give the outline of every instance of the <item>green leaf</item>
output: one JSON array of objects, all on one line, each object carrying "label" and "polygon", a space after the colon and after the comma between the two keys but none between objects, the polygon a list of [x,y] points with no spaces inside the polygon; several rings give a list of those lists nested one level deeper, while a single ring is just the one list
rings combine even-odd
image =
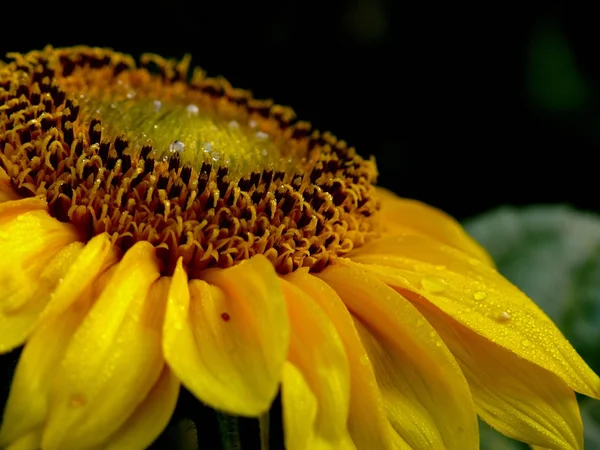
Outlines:
[{"label": "green leaf", "polygon": [[527,77],[529,92],[535,103],[540,107],[549,111],[562,112],[567,112],[579,109],[586,104],[590,95],[590,91],[585,80],[579,71],[572,51],[558,25],[550,21],[541,21],[535,28],[530,42]]},{"label": "green leaf", "polygon": [[581,412],[584,425],[584,432],[585,448],[590,449],[600,449],[600,402],[592,401],[585,401],[581,407]]},{"label": "green leaf", "polygon": [[[596,372],[600,372],[600,216],[590,213],[578,211],[568,206],[560,205],[545,205],[522,208],[504,207],[467,221],[464,225],[467,231],[487,249],[496,262],[499,271],[522,290],[549,315],[585,360]],[[586,448],[600,448],[600,403],[593,401],[584,401],[581,405],[586,431]],[[483,445],[483,449],[493,450],[499,447]]]},{"label": "green leaf", "polygon": [[480,420],[479,422],[480,440],[480,450],[526,450],[530,447],[527,445],[509,438],[501,434],[493,429],[484,422]]}]

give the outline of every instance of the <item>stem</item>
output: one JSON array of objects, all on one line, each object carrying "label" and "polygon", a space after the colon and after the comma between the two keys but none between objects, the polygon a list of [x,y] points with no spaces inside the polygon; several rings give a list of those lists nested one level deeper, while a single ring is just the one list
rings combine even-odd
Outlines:
[{"label": "stem", "polygon": [[240,436],[238,418],[233,416],[229,416],[223,413],[216,412],[223,450],[241,450],[242,448]]},{"label": "stem", "polygon": [[269,411],[259,417],[260,438],[261,446],[261,450],[269,450],[269,440],[270,422]]}]

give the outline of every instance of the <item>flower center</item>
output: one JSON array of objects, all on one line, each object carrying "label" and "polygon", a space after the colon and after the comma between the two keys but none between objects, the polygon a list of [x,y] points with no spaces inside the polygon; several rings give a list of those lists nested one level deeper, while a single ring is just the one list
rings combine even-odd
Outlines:
[{"label": "flower center", "polygon": [[81,115],[88,120],[98,116],[102,121],[101,133],[111,135],[123,135],[131,144],[131,150],[138,153],[144,144],[149,143],[154,150],[149,154],[156,159],[165,161],[177,153],[182,164],[187,164],[198,171],[204,163],[227,167],[230,179],[238,178],[246,173],[268,169],[289,171],[297,162],[281,138],[278,143],[271,135],[259,129],[259,122],[255,120],[240,122],[235,114],[217,113],[201,105],[185,102],[186,98],[163,101],[139,95],[127,85],[121,84],[114,89],[104,91],[104,96],[80,94]]},{"label": "flower center", "polygon": [[83,48],[47,50],[14,56],[14,62],[0,64],[0,166],[6,171],[16,192],[23,196],[45,196],[52,216],[75,225],[86,240],[100,233],[109,233],[114,246],[125,251],[140,239],[153,243],[164,264],[164,272],[169,274],[180,256],[191,276],[208,267],[228,267],[256,254],[264,254],[281,274],[305,266],[317,271],[377,233],[373,215],[379,207],[373,196],[376,170],[373,162],[360,158],[354,150],[331,135],[312,131],[306,122],[292,122],[294,115],[290,109],[252,98],[248,92],[233,88],[224,80],[206,78],[198,69],[187,82],[188,61],[169,62],[152,55],[143,57],[139,68],[128,56],[106,50]]}]

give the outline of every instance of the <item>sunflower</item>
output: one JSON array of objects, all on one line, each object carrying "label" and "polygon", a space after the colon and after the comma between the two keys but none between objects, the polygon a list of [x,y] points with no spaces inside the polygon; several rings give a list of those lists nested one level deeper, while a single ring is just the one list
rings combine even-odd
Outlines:
[{"label": "sunflower", "polygon": [[376,165],[330,134],[314,131],[288,108],[253,99],[249,93],[189,68],[189,59],[171,61],[145,54],[137,64],[130,56],[95,48],[48,49],[9,56],[10,61],[0,65],[0,353],[22,347],[0,427],[0,447],[58,449],[139,449],[149,446],[167,426],[183,387],[211,409],[240,417],[264,417],[280,393],[285,446],[289,449],[478,449],[478,416],[504,434],[541,448],[582,449],[582,424],[574,391],[599,399],[600,381],[546,316],[532,301],[498,274],[486,253],[448,215],[416,201],[404,199],[376,186]]}]

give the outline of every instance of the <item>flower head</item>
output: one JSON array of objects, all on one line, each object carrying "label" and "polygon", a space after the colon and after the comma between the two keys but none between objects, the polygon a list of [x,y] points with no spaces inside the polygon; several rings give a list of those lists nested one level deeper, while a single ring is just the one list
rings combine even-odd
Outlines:
[{"label": "flower head", "polygon": [[111,51],[81,47],[10,55],[13,61],[0,64],[0,352],[6,352],[24,344],[0,427],[0,447],[12,444],[45,448],[145,448],[163,431],[174,410],[181,384],[209,407],[234,415],[258,417],[266,413],[280,390],[287,449],[336,448],[478,448],[477,415],[507,435],[546,448],[582,448],[582,427],[574,391],[599,398],[600,381],[540,309],[496,272],[486,253],[448,216],[419,202],[402,199],[376,186],[376,166],[330,134],[315,132],[304,122],[295,122],[292,110],[253,97],[197,70],[189,77],[188,58],[176,63],[146,54],[138,67],[130,57]]}]

